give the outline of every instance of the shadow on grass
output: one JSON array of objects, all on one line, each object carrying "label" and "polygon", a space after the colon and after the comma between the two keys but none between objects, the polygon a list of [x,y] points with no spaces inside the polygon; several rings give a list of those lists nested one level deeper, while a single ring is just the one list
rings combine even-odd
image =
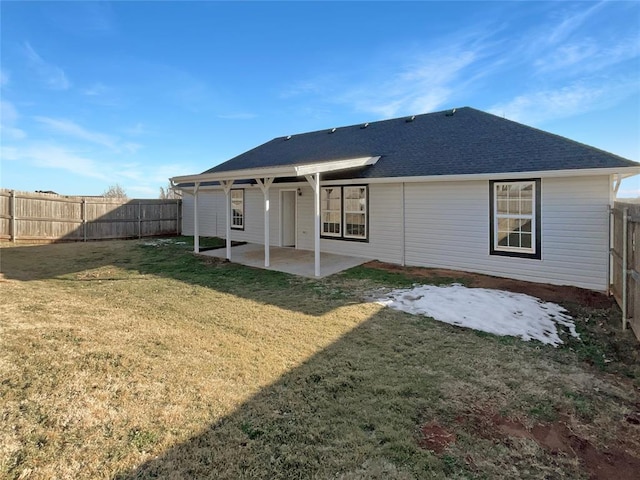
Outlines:
[{"label": "shadow on grass", "polygon": [[[126,240],[84,243],[65,243],[1,248],[0,253],[0,270],[5,278],[22,281],[53,280],[114,281],[130,278],[126,275],[152,275],[171,279],[279,307],[312,315],[320,315],[345,304],[347,295],[344,291],[334,289],[329,286],[330,282],[307,279],[284,273],[249,267],[210,257],[192,255],[192,237],[175,237],[171,239]],[[201,242],[204,248],[220,248],[219,238]],[[316,301],[319,296],[323,298],[322,302]],[[96,272],[90,276],[87,272]]]},{"label": "shadow on grass", "polygon": [[[443,370],[461,370],[460,375],[472,378],[479,370],[459,357],[459,348],[466,348],[468,356],[476,353],[477,341],[466,344],[465,335],[444,335],[427,320],[417,320],[396,312],[383,310],[245,402],[233,413],[207,426],[202,432],[133,470],[115,475],[116,480],[147,478],[267,478],[272,479],[311,478],[442,478],[453,472],[447,460],[419,447],[419,425],[426,423],[442,401]],[[455,470],[459,474],[465,467],[456,463]]]}]

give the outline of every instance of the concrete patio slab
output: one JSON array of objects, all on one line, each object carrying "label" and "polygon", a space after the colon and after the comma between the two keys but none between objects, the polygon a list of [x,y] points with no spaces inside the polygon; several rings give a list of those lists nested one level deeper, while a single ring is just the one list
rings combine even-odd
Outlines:
[{"label": "concrete patio slab", "polygon": [[[270,267],[264,267],[264,245],[247,243],[247,244],[231,247],[231,261],[239,264],[293,274],[310,278],[322,278],[362,264],[372,259],[332,254],[321,252],[320,259],[321,277],[315,277],[314,252],[292,248],[270,247]],[[226,248],[200,252],[201,255],[219,258],[226,258]]]}]

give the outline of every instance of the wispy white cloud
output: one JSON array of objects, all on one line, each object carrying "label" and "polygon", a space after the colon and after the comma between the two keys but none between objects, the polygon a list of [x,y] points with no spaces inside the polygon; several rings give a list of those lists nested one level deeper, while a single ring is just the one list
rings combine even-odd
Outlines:
[{"label": "wispy white cloud", "polygon": [[115,152],[125,152],[133,154],[142,148],[141,144],[133,142],[123,142],[116,136],[90,130],[72,121],[65,119],[59,119],[41,116],[35,116],[35,120],[46,127],[51,131],[55,133],[67,136],[80,140],[106,147]]},{"label": "wispy white cloud", "polygon": [[548,43],[554,44],[559,43],[565,40],[573,33],[577,30],[590,18],[594,16],[597,12],[603,8],[606,3],[605,0],[592,5],[592,6],[584,10],[584,6],[590,4],[584,3],[580,3],[577,11],[569,11],[558,24],[555,24],[549,33],[545,37]]},{"label": "wispy white cloud", "polygon": [[633,93],[637,88],[634,80],[628,80],[624,79],[613,84],[606,81],[599,83],[595,82],[589,83],[579,82],[554,89],[540,90],[524,93],[507,102],[496,104],[489,108],[490,112],[513,120],[531,124],[539,124],[549,120],[568,117],[612,106]]},{"label": "wispy white cloud", "polygon": [[149,133],[148,129],[143,123],[139,122],[134,125],[123,129],[122,131],[127,135],[135,137],[145,135]]},{"label": "wispy white cloud", "polygon": [[107,147],[113,150],[118,150],[117,139],[110,135],[98,132],[88,130],[72,121],[64,119],[58,119],[36,115],[35,120],[46,126],[52,131],[56,133],[65,135]]},{"label": "wispy white cloud", "polygon": [[24,45],[24,50],[31,67],[45,84],[49,88],[55,90],[66,90],[71,87],[71,83],[68,79],[63,69],[43,59],[34,49],[28,41]]},{"label": "wispy white cloud", "polygon": [[99,179],[104,180],[109,180],[109,175],[106,174],[104,166],[98,161],[79,155],[68,149],[57,145],[47,144],[34,144],[19,148],[13,147],[3,148],[3,158],[14,161],[18,160],[28,162],[34,166],[42,168],[47,168],[60,169],[79,176]]},{"label": "wispy white cloud", "polygon": [[461,80],[462,73],[477,60],[478,54],[470,49],[460,51],[446,51],[439,55],[416,59],[409,64],[401,68],[400,72],[393,76],[390,81],[369,83],[354,90],[346,92],[342,98],[352,103],[360,110],[367,111],[387,117],[395,116],[402,112],[407,113],[432,111],[445,104],[449,101],[457,83]]},{"label": "wispy white cloud", "polygon": [[103,84],[98,82],[88,87],[81,90],[82,94],[86,96],[101,96],[109,93],[111,89],[107,87]]},{"label": "wispy white cloud", "polygon": [[27,136],[25,131],[15,126],[18,119],[19,115],[13,104],[5,100],[0,100],[0,138],[3,142],[7,140],[19,140],[23,139]]},{"label": "wispy white cloud", "polygon": [[575,76],[579,74],[597,72],[620,63],[640,56],[640,44],[637,37],[628,39],[613,45],[604,45],[592,38],[562,45],[537,59],[534,64],[539,73],[546,75],[553,73],[559,73],[565,76]]}]

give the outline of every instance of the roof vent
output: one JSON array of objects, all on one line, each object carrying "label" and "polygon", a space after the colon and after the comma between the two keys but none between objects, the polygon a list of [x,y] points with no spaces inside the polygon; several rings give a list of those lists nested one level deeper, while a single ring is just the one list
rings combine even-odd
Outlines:
[{"label": "roof vent", "polygon": [[407,120],[405,120],[407,123],[412,122],[415,120],[415,115],[412,116],[405,119]]},{"label": "roof vent", "polygon": [[363,129],[367,128],[369,125],[368,121],[367,123],[364,124],[359,128]]},{"label": "roof vent", "polygon": [[453,116],[456,112],[456,108],[452,109],[449,113],[448,111],[445,115],[449,117]]},{"label": "roof vent", "polygon": [[285,139],[285,141],[287,141],[291,139],[291,135],[288,135]]},{"label": "roof vent", "polygon": [[330,133],[330,134],[335,132],[336,130],[336,128],[332,128],[328,133]]}]

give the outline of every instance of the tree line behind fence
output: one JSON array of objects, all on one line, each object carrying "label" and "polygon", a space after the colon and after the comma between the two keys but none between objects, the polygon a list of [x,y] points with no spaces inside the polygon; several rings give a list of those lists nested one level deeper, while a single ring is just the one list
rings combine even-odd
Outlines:
[{"label": "tree line behind fence", "polygon": [[131,199],[96,197],[64,196],[44,193],[22,192],[0,188],[0,239],[22,242],[76,241],[133,238],[149,236],[179,234],[181,230],[181,199]]}]

